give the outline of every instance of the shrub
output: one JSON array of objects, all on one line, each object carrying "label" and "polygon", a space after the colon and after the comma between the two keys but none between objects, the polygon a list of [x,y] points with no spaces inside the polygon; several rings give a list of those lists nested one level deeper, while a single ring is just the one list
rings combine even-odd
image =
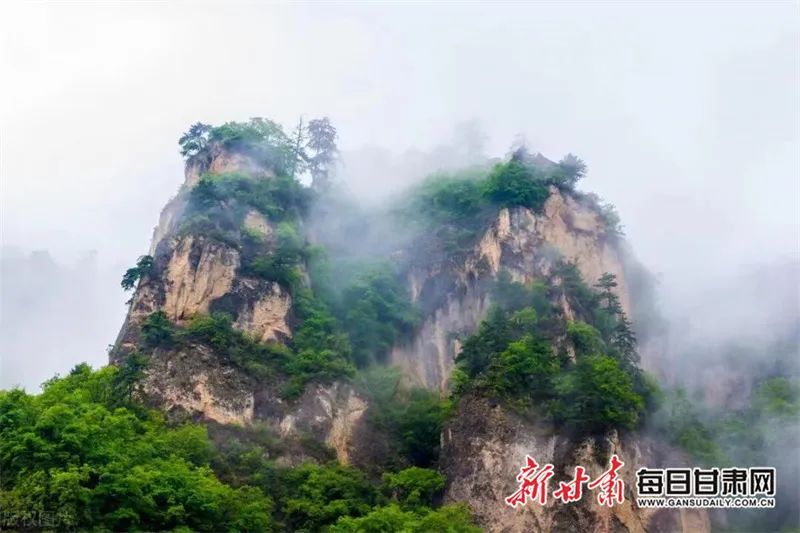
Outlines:
[{"label": "shrub", "polygon": [[289,531],[318,531],[344,516],[360,516],[368,513],[377,500],[378,492],[367,480],[363,473],[351,467],[336,465],[323,466],[308,463],[282,472],[278,481],[282,489],[278,496],[284,516],[285,526]]},{"label": "shrub", "polygon": [[412,199],[412,207],[416,214],[420,214],[430,219],[443,223],[468,223],[474,221],[485,208],[485,200],[483,194],[483,182],[472,174],[457,176],[442,174],[427,179],[414,193]]},{"label": "shrub", "polygon": [[232,363],[262,379],[273,375],[275,371],[284,369],[291,355],[289,350],[283,345],[275,343],[264,344],[232,328],[232,318],[227,313],[217,312],[210,315],[197,314],[193,317],[179,334],[182,339],[202,342],[212,347],[217,353],[226,358]]},{"label": "shrub", "polygon": [[383,475],[383,483],[396,501],[400,502],[403,507],[431,506],[435,495],[444,489],[445,483],[444,477],[434,470],[416,467],[410,467],[394,474],[388,473]]},{"label": "shrub", "polygon": [[486,196],[494,203],[502,207],[513,207],[520,206],[527,207],[536,212],[540,212],[549,195],[549,191],[543,175],[534,167],[518,161],[510,161],[510,162],[496,166],[487,179],[485,189]]},{"label": "shrub", "polygon": [[542,339],[537,339],[530,335],[526,335],[518,341],[512,342],[491,362],[487,377],[489,386],[496,392],[523,404],[534,399],[547,399],[553,397],[553,380],[560,370],[560,365],[549,342]]},{"label": "shrub", "polygon": [[279,249],[275,249],[271,254],[255,257],[244,265],[243,273],[254,276],[277,283],[291,291],[295,289],[300,283],[302,279],[302,273],[298,266],[298,260],[296,254],[290,251]]},{"label": "shrub", "polygon": [[490,293],[493,303],[500,308],[507,311],[516,311],[526,308],[532,308],[538,316],[545,317],[552,314],[553,307],[548,298],[548,289],[542,281],[535,281],[527,285],[522,283],[513,281],[510,274],[507,270],[501,270],[490,286]]},{"label": "shrub", "polygon": [[590,325],[580,321],[568,322],[567,329],[567,335],[574,347],[577,355],[587,355],[600,354],[605,352],[605,346],[600,333],[597,329]]},{"label": "shrub", "polygon": [[511,327],[505,312],[498,308],[494,308],[489,311],[487,318],[481,322],[477,332],[466,339],[459,354],[456,359],[457,363],[471,379],[483,373],[489,366],[490,362],[506,348],[513,338]]},{"label": "shrub", "polygon": [[795,382],[785,377],[775,377],[764,381],[757,387],[753,404],[755,409],[767,416],[776,418],[789,420],[797,417],[800,412],[800,386]]},{"label": "shrub", "polygon": [[164,311],[157,311],[147,316],[142,326],[142,343],[145,348],[169,347],[173,344],[175,330]]},{"label": "shrub", "polygon": [[221,174],[204,174],[190,193],[190,207],[193,212],[212,212],[215,217],[228,216],[235,211],[242,217],[246,208],[251,208],[261,213],[269,219],[276,222],[294,219],[306,215],[311,201],[311,192],[293,177],[280,175],[268,178],[255,178],[240,171]]},{"label": "shrub", "polygon": [[182,156],[189,158],[193,157],[206,150],[208,141],[208,137],[212,127],[201,122],[197,122],[190,127],[190,129],[181,136],[178,141],[181,148],[180,152]]},{"label": "shrub", "polygon": [[593,355],[580,358],[576,364],[555,383],[559,398],[555,412],[557,419],[569,427],[587,433],[599,433],[607,429],[616,427],[630,429],[635,426],[644,409],[644,399],[635,392],[632,379],[620,366],[619,361],[604,355]]},{"label": "shrub", "polygon": [[551,172],[548,181],[561,189],[568,190],[574,190],[577,182],[585,176],[587,168],[583,160],[570,153],[562,158]]},{"label": "shrub", "polygon": [[416,510],[405,511],[395,504],[376,508],[368,514],[360,518],[344,517],[329,529],[332,533],[420,533],[436,532],[457,533],[477,533],[482,530],[473,525],[469,510],[464,504],[456,504],[446,505],[434,510],[422,507]]},{"label": "shrub", "polygon": [[353,350],[353,359],[357,365],[364,366],[371,362],[383,361],[391,348],[405,336],[410,335],[418,321],[418,317],[405,287],[388,267],[376,267],[359,276],[354,283],[345,288],[342,295],[341,304],[344,314],[344,326],[349,334]]},{"label": "shrub", "polygon": [[449,402],[441,400],[437,394],[425,389],[412,389],[407,401],[399,405],[397,410],[391,414],[389,424],[397,434],[399,438],[401,452],[412,464],[423,467],[431,466],[438,458],[440,443],[440,436],[444,422],[449,415],[450,408]]}]

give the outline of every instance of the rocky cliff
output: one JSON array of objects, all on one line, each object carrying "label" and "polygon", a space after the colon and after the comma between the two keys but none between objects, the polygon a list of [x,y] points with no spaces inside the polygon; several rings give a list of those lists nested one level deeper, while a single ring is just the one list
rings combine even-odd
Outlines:
[{"label": "rocky cliff", "polygon": [[[233,327],[259,342],[279,344],[293,337],[293,298],[284,285],[242,272],[242,247],[194,231],[185,231],[186,211],[190,192],[204,174],[242,173],[254,180],[271,180],[275,175],[271,169],[250,157],[212,145],[206,155],[187,161],[185,182],[177,196],[167,204],[154,231],[151,249],[153,268],[140,281],[131,299],[129,311],[111,356],[111,361],[121,365],[130,354],[141,348],[142,325],[151,314],[162,311],[175,326],[184,325],[194,316],[222,310],[233,317]],[[299,398],[289,402],[280,398],[280,383],[260,381],[203,343],[189,343],[170,349],[158,348],[152,351],[141,390],[147,401],[176,416],[198,418],[222,424],[250,425],[256,422],[264,423],[283,438],[309,436],[332,447],[342,462],[348,462],[357,425],[367,405],[351,385],[341,382],[309,386]],[[260,244],[267,252],[274,248],[274,225],[261,213],[251,209],[242,215],[242,231],[260,236]]]},{"label": "rocky cliff", "polygon": [[[441,285],[446,284],[446,293],[440,304],[430,311],[412,342],[395,348],[391,355],[392,362],[404,368],[416,383],[445,392],[453,362],[460,348],[460,339],[473,332],[491,304],[485,281],[495,278],[501,270],[508,272],[514,280],[525,283],[549,279],[557,261],[575,262],[584,280],[596,281],[606,272],[614,274],[618,281],[617,293],[626,312],[630,307],[622,257],[598,212],[552,186],[542,214],[537,214],[524,207],[502,209],[470,253],[461,262],[440,264],[429,270],[413,269],[409,275],[409,286],[414,300],[434,299],[433,293],[442,291]],[[567,320],[574,318],[568,305],[564,300],[560,305]]]},{"label": "rocky cliff", "polygon": [[[651,468],[656,465],[687,466],[686,458],[674,450],[650,439],[632,435],[620,436],[615,430],[602,437],[576,439],[556,430],[548,422],[526,420],[484,398],[468,397],[461,401],[456,415],[444,430],[441,467],[448,480],[446,499],[454,501],[468,501],[479,520],[489,531],[508,532],[544,531],[645,532],[710,532],[710,520],[705,510],[687,509],[638,509],[635,503],[635,471],[643,467]],[[608,468],[608,458],[615,453],[624,464],[621,474],[625,484],[625,502],[611,507],[600,505],[592,492],[585,494],[581,502],[566,504],[551,499],[543,506],[530,504],[515,509],[505,505],[504,500],[519,488],[514,476],[525,463],[526,454],[541,464],[554,464],[555,475],[550,481],[550,487],[557,487],[559,482],[571,480],[576,466],[582,466],[593,480]]]},{"label": "rocky cliff", "polygon": [[[447,478],[446,501],[467,501],[481,526],[490,531],[708,531],[710,526],[705,512],[655,512],[635,507],[633,474],[639,466],[677,465],[685,461],[679,454],[647,439],[614,431],[602,436],[575,438],[545,422],[527,419],[486,397],[470,395],[461,398],[442,435],[440,468]],[[391,349],[388,362],[402,369],[408,384],[425,387],[446,396],[454,363],[465,338],[474,332],[493,303],[488,287],[503,271],[521,283],[541,282],[557,288],[561,282],[556,266],[565,261],[573,264],[589,285],[608,272],[616,277],[615,293],[624,312],[633,313],[624,259],[616,239],[596,205],[586,197],[551,186],[541,211],[520,207],[500,208],[470,249],[457,259],[410,266],[405,274],[412,301],[422,310],[422,320],[414,332]],[[190,194],[205,174],[241,173],[253,180],[275,180],[275,171],[252,157],[214,144],[199,157],[188,159],[184,186],[163,210],[151,244],[152,268],[142,276],[132,298],[128,315],[111,357],[118,365],[142,347],[143,327],[155,312],[179,329],[197,316],[223,310],[232,317],[232,327],[257,343],[279,347],[293,340],[298,323],[296,295],[285,284],[252,274],[245,246],[230,242],[230,236],[187,229]],[[369,399],[345,378],[306,383],[298,396],[286,399],[280,392],[286,381],[279,376],[258,377],[205,343],[192,341],[148,350],[149,363],[140,391],[145,399],[175,416],[187,416],[225,425],[265,424],[279,438],[300,440],[309,438],[332,447],[341,462],[369,461],[376,433],[369,428]],[[577,506],[531,505],[515,511],[502,502],[514,489],[514,478],[527,453],[556,466],[556,480],[566,478],[579,463],[593,476],[602,471],[611,452],[625,460],[626,503],[613,508],[600,506],[588,496]],[[240,225],[234,228],[235,239],[249,238],[267,255],[280,247],[276,222],[258,210],[239,211]],[[554,302],[562,328],[577,315],[564,294]],[[562,330],[553,342],[574,360],[575,349]],[[285,460],[296,462],[310,457],[302,451]],[[309,285],[308,275],[301,263],[300,284]]]}]

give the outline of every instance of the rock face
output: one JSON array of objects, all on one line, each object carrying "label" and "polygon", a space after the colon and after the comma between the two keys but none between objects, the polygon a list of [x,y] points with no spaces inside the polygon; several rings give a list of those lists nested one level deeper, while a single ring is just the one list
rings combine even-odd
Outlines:
[{"label": "rock face", "polygon": [[[207,313],[219,310],[229,312],[234,318],[234,327],[265,341],[291,338],[291,296],[276,283],[246,277],[241,272],[241,254],[234,246],[201,235],[185,234],[181,231],[182,217],[186,210],[190,191],[204,173],[243,172],[255,179],[270,179],[275,173],[248,156],[237,152],[228,152],[218,145],[212,145],[207,156],[193,159],[187,162],[184,185],[178,195],[166,205],[155,228],[149,254],[154,257],[154,268],[150,275],[143,278],[132,298],[129,312],[117,342],[118,347],[132,349],[142,321],[154,311],[163,311],[172,322],[181,323],[197,313]],[[243,225],[246,229],[260,235],[268,246],[274,230],[264,216],[254,210],[245,214]]]},{"label": "rock face", "polygon": [[280,436],[285,437],[296,435],[308,436],[333,448],[339,461],[348,463],[358,446],[358,436],[362,427],[363,417],[368,407],[366,400],[358,394],[351,385],[339,382],[327,385],[317,384],[307,387],[302,396],[296,401],[290,404],[280,398],[273,390],[263,389],[256,394],[256,416],[275,429]]},{"label": "rock face", "polygon": [[[482,526],[491,531],[632,531],[709,531],[708,515],[700,511],[653,511],[636,508],[633,497],[634,473],[641,466],[681,466],[684,458],[652,441],[613,433],[601,438],[574,440],[547,424],[521,418],[484,398],[463,396],[442,435],[441,468],[447,480],[445,501],[467,501]],[[412,298],[425,315],[412,340],[391,350],[390,362],[402,368],[408,381],[445,394],[462,338],[474,332],[491,305],[488,287],[501,271],[507,271],[514,281],[559,283],[554,268],[561,260],[573,262],[589,285],[608,271],[617,277],[617,293],[626,312],[632,311],[623,258],[600,213],[590,201],[553,189],[540,214],[521,207],[501,210],[465,256],[411,269],[407,277]],[[205,173],[243,172],[255,179],[271,179],[275,174],[247,155],[212,146],[206,154],[187,163],[184,187],[166,206],[155,229],[150,252],[154,259],[152,271],[142,278],[132,298],[130,309],[111,357],[116,364],[137,347],[143,323],[151,313],[162,310],[170,321],[180,326],[197,314],[221,311],[231,314],[233,327],[262,342],[286,343],[293,337],[293,297],[280,284],[248,275],[246,247],[183,230],[181,225],[188,208],[190,191]],[[376,464],[382,438],[369,423],[367,399],[348,383],[311,384],[293,402],[282,399],[286,378],[258,380],[203,344],[182,343],[177,348],[153,350],[140,391],[148,401],[172,414],[229,425],[263,424],[281,438],[328,444],[341,462]],[[577,504],[565,505],[555,502],[512,509],[503,500],[516,489],[515,477],[527,454],[556,467],[551,486],[571,476],[576,465],[585,466],[593,478],[603,471],[612,452],[625,462],[626,503],[611,508],[599,505],[588,491]],[[242,231],[266,248],[274,245],[275,228],[261,213],[239,212]],[[565,297],[559,304],[565,320],[574,317]],[[284,459],[290,463],[308,458],[302,454]]]},{"label": "rock face", "polygon": [[171,351],[156,350],[150,358],[143,390],[150,401],[170,412],[179,412],[194,417],[200,417],[220,423],[246,425],[253,421],[254,399],[251,381],[235,368],[222,362],[208,347],[198,344]]},{"label": "rock face", "polygon": [[219,242],[189,235],[178,239],[170,259],[165,269],[164,284],[165,300],[162,309],[172,321],[178,322],[189,318],[198,313],[208,313],[211,302],[230,292],[240,264],[239,252]]},{"label": "rock face", "polygon": [[292,333],[287,321],[291,313],[292,301],[291,297],[278,283],[246,278],[240,278],[232,294],[241,297],[241,303],[238,307],[237,317],[233,324],[235,328],[248,332],[262,342],[275,341],[282,341],[292,337]]},{"label": "rock face", "polygon": [[[605,224],[597,211],[552,187],[541,216],[523,207],[503,209],[468,256],[459,265],[411,272],[409,283],[414,301],[437,300],[436,292],[446,294],[428,314],[419,331],[409,344],[395,348],[391,354],[391,361],[406,370],[413,382],[445,392],[454,360],[460,348],[458,337],[472,334],[490,305],[486,282],[496,277],[500,270],[507,270],[515,281],[528,282],[545,279],[551,272],[556,262],[562,259],[576,264],[584,280],[591,284],[607,272],[614,274],[618,281],[617,294],[626,313],[630,308],[622,258],[609,235]],[[569,319],[571,311],[564,301],[563,311]]]},{"label": "rock face", "polygon": [[268,178],[276,176],[273,171],[245,153],[227,150],[221,144],[212,144],[206,156],[193,158],[186,163],[184,188],[189,189],[198,183],[204,173],[222,174],[232,172],[243,172],[259,178]]},{"label": "rock face", "polygon": [[[126,354],[138,348],[141,325],[151,313],[162,310],[171,322],[181,326],[195,315],[223,311],[233,316],[233,326],[262,342],[284,342],[292,337],[293,304],[291,295],[278,283],[248,276],[242,270],[242,253],[233,245],[213,238],[180,231],[191,189],[205,173],[243,172],[254,179],[271,179],[275,173],[247,155],[212,146],[208,155],[188,161],[184,184],[179,194],[167,204],[154,231],[150,252],[155,260],[151,272],[141,280],[132,298],[128,314],[111,357],[112,362],[121,364]],[[151,353],[141,391],[146,400],[175,416],[184,416],[218,423],[246,426],[257,422],[265,424],[282,437],[307,437],[330,446],[342,462],[349,462],[367,403],[349,384],[311,385],[297,401],[281,401],[282,382],[257,383],[251,376],[202,344],[189,343],[170,350],[159,348]],[[274,229],[268,220],[256,210],[244,214],[242,226],[248,231],[259,236],[265,247],[271,247]]]},{"label": "rock face", "polygon": [[[171,350],[157,349],[151,356],[143,386],[143,392],[149,401],[174,416],[184,416],[226,424],[245,426],[258,422],[267,425],[273,433],[285,438],[309,438],[329,446],[334,450],[339,461],[347,464],[358,445],[367,403],[351,385],[339,382],[326,385],[316,384],[309,387],[298,400],[288,402],[280,398],[280,383],[259,384],[244,372],[223,360],[209,348],[198,344]],[[304,459],[301,455],[296,461]]]},{"label": "rock face", "polygon": [[[701,532],[710,531],[709,515],[703,510],[652,510],[635,507],[635,472],[639,467],[682,466],[687,462],[680,454],[648,439],[611,434],[602,439],[574,440],[547,424],[523,419],[482,397],[462,397],[456,413],[443,430],[440,466],[447,480],[445,501],[467,501],[483,528],[495,532],[560,531]],[[617,277],[616,293],[625,312],[631,314],[631,301],[625,277],[625,259],[595,207],[553,188],[540,215],[525,208],[502,209],[471,252],[458,263],[410,272],[409,287],[413,298],[422,308],[429,307],[425,319],[412,341],[391,351],[391,361],[402,367],[414,383],[446,393],[454,361],[461,348],[459,339],[473,333],[491,305],[487,286],[504,269],[516,282],[553,281],[552,274],[559,259],[575,263],[583,279],[591,285],[607,271]],[[607,469],[610,454],[616,453],[625,464],[626,502],[610,508],[599,504],[588,491],[580,503],[565,505],[551,499],[545,507],[532,503],[514,510],[503,501],[517,489],[515,477],[529,454],[542,464],[554,463],[556,474],[550,485],[552,491],[560,481],[571,479],[576,465],[584,466],[593,479]],[[565,320],[573,319],[573,313],[565,298],[559,304]]]},{"label": "rock face", "polygon": [[[647,439],[621,438],[614,431],[602,439],[589,438],[578,442],[557,433],[547,423],[524,420],[483,398],[466,397],[460,402],[458,412],[443,432],[441,465],[448,482],[445,497],[446,501],[468,501],[480,524],[488,531],[502,532],[554,531],[637,532],[698,532],[711,531],[708,516],[704,510],[658,510],[637,508],[635,502],[635,471],[642,467],[685,466],[685,458],[657,443]],[[625,500],[621,505],[603,506],[597,502],[595,493],[584,488],[583,499],[578,502],[565,504],[551,497],[559,482],[572,480],[575,466],[583,466],[590,477],[596,480],[608,467],[608,457],[616,453],[625,465],[619,471],[625,483]],[[515,508],[507,506],[504,500],[519,488],[515,478],[527,455],[533,457],[540,465],[553,464],[555,474],[549,481],[550,492],[545,506],[533,503]]]}]

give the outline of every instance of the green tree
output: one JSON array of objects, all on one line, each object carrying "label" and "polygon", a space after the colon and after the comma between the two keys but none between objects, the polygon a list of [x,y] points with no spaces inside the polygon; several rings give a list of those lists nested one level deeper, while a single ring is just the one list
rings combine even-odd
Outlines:
[{"label": "green tree", "polygon": [[437,472],[426,468],[410,467],[399,472],[384,474],[383,481],[385,486],[391,494],[394,500],[398,501],[405,508],[411,507],[432,506],[434,496],[444,489],[445,483],[443,476]]},{"label": "green tree", "polygon": [[144,255],[139,257],[135,266],[128,269],[123,276],[121,283],[122,288],[126,291],[133,289],[139,280],[149,275],[153,267],[153,257],[148,255]]},{"label": "green tree", "polygon": [[600,354],[605,352],[605,344],[600,333],[597,329],[590,325],[580,321],[572,321],[567,324],[567,335],[575,349],[577,355],[581,356],[586,355],[593,355]]},{"label": "green tree", "polygon": [[165,312],[162,310],[149,314],[141,326],[142,334],[142,343],[145,348],[170,347],[174,341],[175,328],[168,318]]},{"label": "green tree", "polygon": [[323,466],[308,463],[283,472],[279,481],[285,492],[279,498],[286,527],[292,531],[318,531],[343,516],[360,516],[368,513],[375,503],[378,496],[377,490],[369,483],[364,474],[353,468],[340,465]]},{"label": "green tree", "polygon": [[569,153],[560,160],[551,175],[551,179],[558,187],[570,190],[574,189],[578,181],[585,176],[587,168],[583,160],[573,154]]},{"label": "green tree", "polygon": [[557,417],[568,426],[587,433],[600,433],[610,428],[621,428],[630,429],[635,426],[644,410],[644,399],[635,391],[632,379],[621,367],[616,359],[603,355],[593,355],[580,358],[571,370],[565,374],[557,381],[556,386],[559,397],[555,413]]},{"label": "green tree", "polygon": [[522,339],[508,344],[507,348],[494,359],[490,365],[488,375],[488,381],[491,388],[496,392],[505,396],[510,400],[516,402],[526,402],[532,399],[547,399],[553,396],[553,380],[560,370],[560,365],[549,342],[543,339],[538,339],[526,334]]},{"label": "green tree", "polygon": [[346,517],[342,518],[329,530],[334,533],[428,533],[432,532],[451,533],[477,533],[481,530],[473,525],[469,510],[464,504],[447,505],[435,510],[431,510],[427,508],[405,511],[395,504],[385,506],[376,508],[368,514],[360,518]]},{"label": "green tree", "polygon": [[481,322],[477,332],[465,340],[461,351],[455,360],[461,366],[470,378],[474,378],[485,371],[489,366],[490,362],[506,348],[513,338],[511,328],[506,313],[498,308],[494,308],[489,311],[487,318]]},{"label": "green tree", "polygon": [[179,139],[180,151],[181,155],[187,158],[190,158],[202,152],[206,149],[208,142],[208,137],[213,127],[209,125],[198,122],[190,127],[188,131],[183,134]]},{"label": "green tree", "polygon": [[208,466],[211,447],[205,428],[193,425],[168,427],[162,414],[117,402],[120,395],[125,396],[141,371],[135,364],[119,369],[110,366],[96,372],[84,364],[76,366],[65,378],[54,378],[45,383],[41,394],[32,396],[18,390],[0,392],[0,501],[4,512],[15,514],[59,509],[62,514],[62,526],[83,530],[169,530],[183,527],[199,531],[212,531],[242,529],[271,530],[271,500],[254,487],[233,488],[220,482]]},{"label": "green tree", "polygon": [[330,173],[338,155],[338,149],[336,143],[337,133],[336,129],[331,123],[328,117],[310,120],[306,128],[307,139],[306,144],[307,164],[312,177],[312,185],[315,189],[324,190],[330,186]]},{"label": "green tree", "polygon": [[418,321],[416,311],[412,305],[406,288],[391,269],[387,267],[377,267],[371,269],[359,277],[342,291],[341,306],[344,311],[344,325],[350,336],[355,364],[363,367],[372,362],[384,362],[391,348],[412,332]]},{"label": "green tree", "polygon": [[527,207],[536,212],[540,211],[549,196],[549,192],[543,177],[536,168],[519,161],[513,160],[505,164],[496,166],[487,179],[485,193],[492,202],[503,207],[511,207],[520,206]]}]

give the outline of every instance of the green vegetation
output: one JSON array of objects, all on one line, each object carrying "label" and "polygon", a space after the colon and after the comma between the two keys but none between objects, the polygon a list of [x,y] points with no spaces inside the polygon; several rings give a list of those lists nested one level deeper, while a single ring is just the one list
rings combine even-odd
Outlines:
[{"label": "green vegetation", "polygon": [[268,530],[271,526],[271,500],[259,490],[249,487],[234,488],[219,482],[209,467],[212,450],[203,427],[191,425],[167,427],[161,414],[114,402],[120,372],[112,366],[93,373],[87,365],[78,365],[67,377],[48,381],[41,395],[31,396],[20,390],[0,392],[0,463],[3,473],[0,483],[0,507],[7,513],[59,512],[60,527],[95,528],[114,530],[165,530],[182,526],[201,531],[236,530]]},{"label": "green vegetation", "polygon": [[148,315],[142,325],[141,339],[143,347],[150,349],[161,347],[168,348],[174,344],[175,329],[164,311],[158,311]]},{"label": "green vegetation", "polygon": [[294,340],[288,347],[278,343],[263,343],[233,328],[231,316],[219,311],[208,315],[197,314],[182,328],[173,325],[162,311],[153,313],[146,318],[142,327],[142,346],[150,349],[158,347],[173,348],[181,344],[202,343],[212,348],[221,357],[258,379],[265,379],[281,374],[290,378],[284,394],[288,397],[295,397],[302,393],[306,383],[312,380],[329,381],[338,377],[352,376],[355,370],[349,362],[350,349],[346,336],[338,332],[336,320],[317,302],[301,297],[298,308],[302,313],[303,320],[297,330]]},{"label": "green vegetation", "polygon": [[301,288],[295,294],[295,312],[300,321],[291,344],[295,354],[286,367],[286,371],[292,378],[284,392],[285,397],[295,397],[301,394],[306,382],[313,378],[327,380],[337,377],[353,377],[355,369],[351,362],[351,350],[349,338],[343,330],[339,321],[331,312],[326,304],[308,288]]},{"label": "green vegetation", "polygon": [[418,322],[418,316],[410,301],[406,287],[401,284],[396,273],[387,267],[374,267],[358,277],[343,290],[340,302],[343,318],[343,324],[349,335],[353,350],[353,359],[356,364],[363,367],[372,362],[384,362],[389,350],[403,338],[409,336]]},{"label": "green vegetation", "polygon": [[400,502],[405,507],[432,506],[434,497],[444,489],[445,485],[444,477],[437,472],[426,468],[411,467],[394,474],[390,473],[384,474],[383,478],[385,486],[390,490],[394,499]]},{"label": "green vegetation", "polygon": [[436,259],[449,258],[470,248],[489,222],[501,208],[525,207],[536,213],[541,213],[552,186],[569,193],[580,202],[586,204],[596,211],[605,224],[607,237],[614,238],[623,235],[621,222],[614,206],[604,202],[596,194],[576,192],[575,186],[586,175],[587,165],[575,155],[569,153],[555,165],[539,157],[532,157],[522,148],[514,153],[510,161],[496,165],[490,169],[478,167],[455,173],[442,173],[431,176],[408,194],[405,203],[396,211],[404,223],[416,228],[427,255]]},{"label": "green vegetation", "polygon": [[254,209],[273,221],[293,220],[306,214],[311,200],[311,192],[295,179],[287,176],[280,175],[266,179],[257,179],[242,172],[231,172],[222,174],[204,174],[192,190],[190,194],[191,207],[197,212],[207,213],[215,209],[213,215],[223,215],[223,211],[243,213],[243,209]]},{"label": "green vegetation", "polygon": [[426,389],[414,388],[408,390],[399,386],[400,375],[397,368],[389,367],[375,366],[359,373],[359,385],[362,391],[369,398],[371,407],[369,412],[372,424],[388,439],[390,450],[383,459],[384,463],[389,466],[410,465],[429,467],[435,464],[438,459],[440,443],[440,435],[444,423],[451,413],[451,404],[449,400],[443,400],[435,393]]},{"label": "green vegetation", "polygon": [[263,246],[259,239],[253,242],[253,235],[246,235],[246,244],[243,248],[243,259],[242,272],[247,275],[276,282],[294,293],[300,289],[302,278],[302,272],[300,265],[306,253],[305,246],[297,232],[296,228],[290,222],[281,222],[275,230],[272,247],[267,251],[263,251]]},{"label": "green vegetation", "polygon": [[540,212],[546,200],[549,196],[548,186],[550,183],[547,176],[534,166],[513,160],[505,164],[496,166],[486,179],[484,194],[489,201],[501,207],[515,207],[520,206],[529,208],[535,212]]},{"label": "green vegetation", "polygon": [[148,255],[144,255],[139,257],[135,266],[128,269],[123,276],[121,283],[121,287],[126,291],[133,289],[138,281],[149,274],[153,267],[153,257]]},{"label": "green vegetation", "polygon": [[476,533],[482,531],[472,524],[468,508],[462,504],[447,505],[435,510],[424,507],[414,511],[405,511],[395,504],[391,504],[377,509],[363,517],[357,518],[348,517],[340,519],[329,531],[339,533],[404,533],[408,532],[415,533],[441,532],[448,533]]},{"label": "green vegetation", "polygon": [[[443,478],[434,471],[416,468],[386,474],[383,483],[374,483],[355,468],[332,463],[307,463],[292,467],[279,466],[275,459],[281,448],[276,438],[257,428],[228,429],[232,434],[217,447],[210,441],[206,427],[192,424],[168,425],[163,414],[142,407],[119,393],[140,369],[136,363],[124,370],[110,366],[94,372],[86,364],[77,366],[67,377],[49,380],[40,395],[30,395],[20,390],[0,391],[0,505],[4,512],[23,515],[33,512],[56,512],[57,529],[102,530],[290,531],[432,531],[474,532],[468,510],[461,506],[432,507],[435,498],[443,486]],[[209,335],[215,342],[225,344],[232,342],[207,321],[193,325],[193,335]]]},{"label": "green vegetation", "polygon": [[336,144],[337,132],[328,117],[312,119],[304,127],[302,119],[290,138],[280,125],[268,119],[257,117],[245,122],[230,122],[215,127],[199,122],[193,125],[179,139],[180,153],[188,160],[199,161],[208,160],[213,146],[219,146],[228,151],[244,154],[273,171],[277,175],[295,177],[306,170],[311,174],[313,188],[322,190],[330,186],[330,172],[338,159],[338,149]]},{"label": "green vegetation", "polygon": [[200,123],[194,124],[179,140],[181,154],[188,158],[199,158],[207,156],[211,145],[218,144],[228,150],[243,153],[272,169],[279,175],[287,175],[289,170],[293,168],[297,156],[291,141],[284,132],[281,126],[270,120],[258,117],[245,122],[231,122],[215,127]]},{"label": "green vegetation", "polygon": [[635,391],[631,376],[622,369],[618,361],[605,355],[592,355],[579,358],[576,364],[558,380],[556,385],[557,401],[553,409],[555,420],[580,431],[590,433],[599,433],[611,427],[631,429],[635,426],[644,410],[644,398]]},{"label": "green vegetation", "polygon": [[[777,440],[793,434],[791,430],[781,432],[781,428],[792,428],[800,411],[800,383],[795,379],[784,377],[772,377],[760,381],[752,392],[749,402],[739,409],[718,413],[702,408],[700,401],[689,397],[685,390],[677,389],[663,394],[659,401],[659,411],[654,418],[653,428],[661,437],[682,447],[700,464],[710,466],[722,465],[767,464],[776,458],[769,456],[769,451],[778,448],[791,448],[793,444]],[[797,442],[797,435],[795,431],[793,439]]]},{"label": "green vegetation", "polygon": [[[558,424],[582,433],[599,433],[609,428],[633,428],[639,423],[652,394],[651,386],[635,365],[635,339],[613,289],[615,282],[613,276],[604,275],[594,290],[585,285],[573,265],[562,265],[555,274],[561,278],[561,286],[552,290],[562,290],[578,314],[597,325],[579,321],[569,322],[564,330],[559,327],[560,320],[554,318],[555,311],[549,302],[556,294],[549,295],[542,284],[525,285],[511,281],[507,274],[501,274],[492,290],[493,301],[497,303],[475,333],[464,341],[452,380],[455,396],[472,389],[485,391],[501,399],[508,405],[522,412],[530,412],[534,406],[539,414],[546,413]],[[565,336],[574,349],[576,360],[572,363],[564,350],[555,352],[555,338]]]},{"label": "green vegetation", "polygon": [[417,228],[427,252],[438,258],[455,256],[469,248],[490,219],[503,207],[523,206],[539,212],[548,196],[549,177],[533,166],[517,161],[496,165],[490,172],[479,168],[455,175],[440,174],[426,180],[410,194],[405,206],[400,209],[400,215],[405,222]]},{"label": "green vegetation", "polygon": [[410,194],[406,203],[400,210],[400,214],[407,223],[417,226],[421,236],[426,238],[431,253],[437,252],[436,256],[450,256],[464,251],[485,227],[487,222],[503,207],[526,207],[539,213],[549,195],[548,187],[554,183],[554,175],[533,165],[515,159],[506,163],[498,164],[488,171],[478,168],[454,175],[442,174],[436,175],[426,180]]},{"label": "green vegetation", "polygon": [[276,370],[285,368],[291,354],[285,346],[277,343],[261,343],[244,333],[232,328],[232,318],[227,313],[217,312],[210,315],[195,315],[180,332],[180,339],[186,342],[201,342],[213,348],[217,354],[256,377],[263,379],[274,375]]},{"label": "green vegetation", "polygon": [[558,163],[555,169],[553,169],[550,178],[551,182],[561,189],[574,190],[578,181],[585,177],[587,167],[583,160],[570,153],[563,157]]},{"label": "green vegetation", "polygon": [[[255,179],[245,174],[236,172],[218,175],[205,174],[190,193],[189,204],[179,231],[184,234],[195,234],[214,239],[240,250],[242,257],[242,272],[246,275],[276,282],[293,292],[300,287],[302,276],[300,266],[307,253],[306,246],[298,230],[299,221],[306,213],[311,201],[310,191],[292,177],[280,176],[267,179]],[[257,231],[244,225],[245,217],[250,210],[255,210],[275,225],[273,234],[268,238]]]}]

